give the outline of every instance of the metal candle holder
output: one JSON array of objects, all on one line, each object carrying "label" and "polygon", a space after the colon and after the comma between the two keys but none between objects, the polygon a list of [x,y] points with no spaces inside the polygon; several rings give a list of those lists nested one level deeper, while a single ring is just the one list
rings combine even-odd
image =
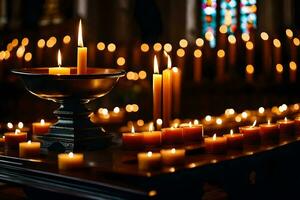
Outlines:
[{"label": "metal candle holder", "polygon": [[13,73],[21,77],[27,90],[34,95],[40,98],[53,101],[60,104],[59,108],[53,112],[58,117],[58,121],[50,127],[50,134],[43,136],[37,136],[42,142],[42,147],[52,151],[74,151],[96,149],[103,148],[109,146],[112,138],[111,134],[107,133],[100,127],[90,121],[89,116],[92,113],[86,108],[86,104],[90,101],[103,96],[110,92],[120,78],[125,75],[125,71],[117,69],[88,68],[87,73],[77,75],[76,67],[71,67],[71,75],[48,75],[48,68],[27,68],[12,70]]}]

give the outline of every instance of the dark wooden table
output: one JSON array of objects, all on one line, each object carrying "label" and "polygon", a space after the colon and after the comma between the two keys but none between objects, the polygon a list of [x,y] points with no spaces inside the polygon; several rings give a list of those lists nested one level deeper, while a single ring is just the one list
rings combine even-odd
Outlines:
[{"label": "dark wooden table", "polygon": [[185,165],[176,167],[164,167],[159,170],[151,172],[138,171],[135,151],[126,151],[117,145],[108,149],[85,153],[86,167],[82,169],[66,171],[59,171],[57,167],[57,155],[52,153],[32,159],[20,159],[17,152],[1,149],[0,162],[0,181],[17,184],[23,187],[27,195],[31,199],[140,199],[201,199],[205,192],[203,185],[207,183],[214,184],[226,192],[228,199],[291,199],[298,194],[300,162],[300,137],[283,141],[275,145],[264,145],[248,148],[242,151],[233,151],[223,155],[215,155],[205,154],[201,145],[188,149]]}]

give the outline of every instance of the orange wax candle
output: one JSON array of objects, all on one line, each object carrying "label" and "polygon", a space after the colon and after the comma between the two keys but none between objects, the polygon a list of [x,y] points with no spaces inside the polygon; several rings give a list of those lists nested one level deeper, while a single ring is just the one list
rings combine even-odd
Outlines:
[{"label": "orange wax candle", "polygon": [[168,54],[166,54],[168,58],[168,68],[164,70],[163,71],[163,127],[168,127],[170,122],[171,117],[172,103],[172,72],[171,65],[172,65],[170,57]]},{"label": "orange wax candle", "polygon": [[279,120],[276,122],[280,125],[279,126],[280,135],[284,138],[291,136],[295,136],[295,124],[293,120],[289,120],[286,118],[283,120]]},{"label": "orange wax candle", "polygon": [[181,126],[183,130],[182,129],[184,143],[194,143],[201,142],[203,138],[202,139],[203,131],[203,126],[200,124],[196,125],[192,125],[192,124],[190,121],[189,124],[182,124]]},{"label": "orange wax candle", "polygon": [[153,131],[154,127],[153,129],[153,124],[150,124],[149,128],[149,132],[143,132],[144,142],[145,145],[148,146],[152,147],[156,147],[161,145],[161,131]]},{"label": "orange wax candle", "polygon": [[5,141],[5,136],[1,136],[3,137],[0,137],[0,145],[4,145]]},{"label": "orange wax candle", "polygon": [[260,127],[255,126],[256,122],[256,120],[252,126],[249,126],[239,127],[240,133],[242,133],[244,136],[244,143],[248,145],[255,145],[260,144],[261,139],[260,136]]},{"label": "orange wax candle", "polygon": [[171,145],[178,144],[182,144],[183,142],[183,132],[182,128],[176,128],[173,127],[169,128],[163,128],[162,131],[162,143],[165,144]]},{"label": "orange wax candle", "polygon": [[179,68],[175,67],[173,67],[172,70],[172,87],[173,103],[172,101],[173,109],[173,114],[177,116],[178,116],[180,112],[181,98],[181,70]]},{"label": "orange wax candle", "polygon": [[159,168],[161,165],[161,154],[159,153],[153,153],[150,151],[146,153],[138,153],[137,158],[138,156],[138,168],[141,170],[150,170]]},{"label": "orange wax candle", "polygon": [[185,160],[185,150],[183,149],[177,149],[174,148],[170,149],[163,149],[160,151],[162,158],[162,163],[169,166],[180,165],[184,164]]},{"label": "orange wax candle", "polygon": [[55,67],[49,68],[49,74],[52,75],[70,75],[70,68],[66,67],[60,67],[62,66],[62,62],[61,53],[59,49],[57,58],[58,62],[58,67]]},{"label": "orange wax candle", "polygon": [[299,135],[300,133],[300,117],[296,117],[294,120],[295,126],[295,130],[297,135]]},{"label": "orange wax candle", "polygon": [[261,139],[263,143],[275,143],[279,142],[279,129],[278,124],[274,124],[270,123],[270,120],[268,120],[268,123],[258,125],[260,126],[260,131]]},{"label": "orange wax candle", "polygon": [[154,61],[154,66],[153,83],[153,121],[157,121],[156,120],[161,118],[161,98],[162,76],[159,72],[158,64],[156,55],[155,54]]},{"label": "orange wax candle", "polygon": [[225,134],[224,137],[226,137],[227,141],[227,144],[228,148],[233,149],[242,149],[243,147],[243,142],[244,138],[243,134],[235,133],[233,133],[233,130],[230,130],[230,134]]},{"label": "orange wax candle", "polygon": [[41,143],[39,142],[31,142],[30,140],[27,142],[23,142],[19,143],[19,156],[22,157],[29,157],[36,156],[40,154],[40,149]]},{"label": "orange wax candle", "polygon": [[81,19],[79,23],[78,37],[78,41],[77,56],[77,74],[85,74],[87,71],[87,49],[83,44],[82,30]]},{"label": "orange wax candle", "polygon": [[122,138],[123,146],[128,149],[141,149],[143,148],[144,140],[144,135],[140,133],[135,133],[134,127],[132,125],[132,128],[131,133],[124,133],[122,134]]},{"label": "orange wax candle", "polygon": [[49,128],[51,124],[50,122],[45,122],[44,118],[43,120],[42,118],[40,122],[36,122],[32,123],[32,131],[33,135],[44,135],[49,133]]},{"label": "orange wax candle", "polygon": [[27,139],[27,134],[26,132],[22,132],[18,129],[17,128],[15,132],[8,132],[4,134],[5,138],[5,143],[8,147],[15,148],[19,147],[19,143],[21,142],[25,142]]},{"label": "orange wax candle", "polygon": [[215,133],[213,136],[214,137],[209,137],[204,139],[206,152],[208,153],[219,154],[226,153],[227,149],[227,141],[226,137],[217,137]]},{"label": "orange wax candle", "polygon": [[59,170],[65,170],[77,168],[82,168],[84,164],[84,158],[83,154],[81,154],[77,153],[75,154],[71,152],[70,153],[66,153],[58,154],[58,166]]}]

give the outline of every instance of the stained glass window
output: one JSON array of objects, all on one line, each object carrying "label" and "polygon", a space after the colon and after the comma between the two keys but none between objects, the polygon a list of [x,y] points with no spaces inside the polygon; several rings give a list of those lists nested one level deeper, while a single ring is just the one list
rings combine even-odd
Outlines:
[{"label": "stained glass window", "polygon": [[220,12],[221,16],[221,25],[226,25],[228,33],[231,34],[235,32],[237,28],[237,1],[235,0],[221,0]]},{"label": "stained glass window", "polygon": [[257,17],[256,13],[257,9],[256,4],[256,0],[241,0],[240,6],[240,10],[241,30],[243,33],[249,33],[251,29],[255,29],[257,26]]},{"label": "stained glass window", "polygon": [[203,36],[204,34],[207,40],[208,39],[209,42],[211,47],[215,47],[216,43],[215,36],[216,38],[216,31],[217,25],[216,20],[217,8],[217,4],[216,0],[204,0],[202,4],[202,8],[203,12],[202,13],[202,20],[201,20],[203,25],[202,32]]}]

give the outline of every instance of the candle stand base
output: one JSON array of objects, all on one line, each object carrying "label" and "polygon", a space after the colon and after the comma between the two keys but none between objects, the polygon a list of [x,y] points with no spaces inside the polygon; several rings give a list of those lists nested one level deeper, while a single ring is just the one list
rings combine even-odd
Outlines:
[{"label": "candle stand base", "polygon": [[50,134],[36,137],[42,141],[42,148],[47,149],[51,151],[75,151],[92,150],[104,148],[110,145],[112,137],[111,134],[105,132],[105,130],[101,127],[96,125],[90,121],[89,116],[91,113],[85,106],[86,101],[74,100],[63,100],[60,106],[54,113],[57,116],[58,120],[55,124],[50,127]]}]

